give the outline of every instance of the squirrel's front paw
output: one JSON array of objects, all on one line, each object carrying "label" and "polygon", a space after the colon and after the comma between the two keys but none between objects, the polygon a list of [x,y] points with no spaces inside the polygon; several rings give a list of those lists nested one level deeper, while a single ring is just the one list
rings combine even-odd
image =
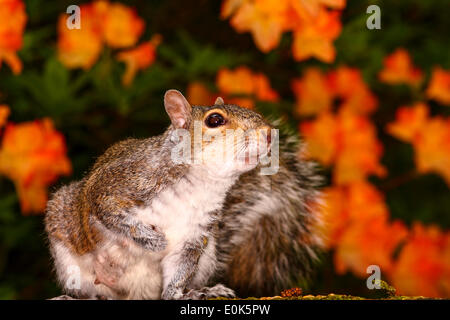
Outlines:
[{"label": "squirrel's front paw", "polygon": [[160,231],[154,226],[148,226],[144,225],[139,228],[140,229],[133,238],[136,242],[146,249],[156,252],[162,251],[166,248],[168,243],[164,233]]},{"label": "squirrel's front paw", "polygon": [[201,289],[193,289],[184,294],[180,299],[191,300],[200,300],[219,297],[234,298],[235,294],[233,290],[221,284],[218,284],[212,287],[205,287]]}]

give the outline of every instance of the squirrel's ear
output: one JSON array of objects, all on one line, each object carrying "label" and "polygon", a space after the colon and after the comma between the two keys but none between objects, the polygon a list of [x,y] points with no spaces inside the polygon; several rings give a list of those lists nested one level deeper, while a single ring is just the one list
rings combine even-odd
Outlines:
[{"label": "squirrel's ear", "polygon": [[178,129],[180,128],[184,128],[186,129],[191,119],[191,110],[192,110],[191,106],[186,99],[182,94],[182,93],[177,90],[171,89],[166,92],[164,98],[164,102],[165,108],[171,120],[173,126]]},{"label": "squirrel's ear", "polygon": [[214,104],[217,105],[224,105],[224,101],[222,97],[217,97]]}]

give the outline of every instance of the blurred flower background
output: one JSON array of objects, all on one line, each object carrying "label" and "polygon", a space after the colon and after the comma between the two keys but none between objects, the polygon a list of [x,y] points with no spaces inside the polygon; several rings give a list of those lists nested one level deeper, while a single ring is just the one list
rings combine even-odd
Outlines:
[{"label": "blurred flower background", "polygon": [[[283,118],[288,126],[298,131],[307,143],[310,157],[318,161],[327,180],[324,190],[326,204],[323,209],[325,225],[317,227],[327,236],[326,249],[313,281],[304,291],[315,294],[332,292],[369,296],[375,294],[366,287],[368,265],[380,265],[382,278],[394,286],[399,294],[450,298],[450,73],[449,4],[444,0],[407,0],[389,1],[339,0],[256,0],[76,1],[0,0],[0,299],[45,298],[58,294],[44,235],[42,218],[49,192],[73,179],[79,179],[109,145],[127,137],[144,137],[161,133],[169,123],[161,102],[165,89],[176,88],[184,92],[193,104],[211,104],[219,94],[227,102],[258,110],[267,116]],[[372,4],[381,7],[381,29],[368,30],[366,8]],[[81,29],[68,29],[66,8],[74,3],[81,7]]]}]

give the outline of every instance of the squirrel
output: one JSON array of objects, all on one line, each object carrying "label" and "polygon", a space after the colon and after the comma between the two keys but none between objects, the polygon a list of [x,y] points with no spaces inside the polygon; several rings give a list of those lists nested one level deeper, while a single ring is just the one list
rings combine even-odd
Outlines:
[{"label": "squirrel", "polygon": [[[129,139],[115,144],[99,157],[88,174],[81,180],[62,187],[54,193],[47,204],[45,226],[58,280],[67,294],[80,298],[137,299],[199,299],[222,296],[226,297],[275,295],[284,289],[308,280],[321,246],[321,238],[315,227],[321,219],[314,205],[319,199],[320,176],[316,174],[315,164],[299,157],[303,152],[303,145],[292,133],[280,135],[279,165],[275,174],[261,175],[259,160],[271,152],[273,125],[256,112],[239,106],[227,104],[219,96],[213,106],[191,106],[181,93],[170,89],[164,96],[164,105],[172,124],[162,135],[145,139]],[[221,140],[216,138],[231,129],[238,133],[233,136],[231,158],[216,157],[224,150],[217,151]],[[189,145],[184,150],[189,161],[177,161],[173,151],[181,140]],[[197,149],[193,138],[196,123],[202,135],[208,137]],[[73,267],[79,272],[79,283],[71,282]],[[179,129],[189,133],[188,138],[177,136]],[[257,130],[256,134],[244,136],[241,132]]]},{"label": "squirrel", "polygon": [[[146,139],[129,139],[113,145],[98,159],[84,179],[60,188],[48,202],[45,219],[45,224],[58,279],[67,293],[80,298],[137,299],[197,299],[221,296],[234,297],[234,291],[219,283],[209,288],[204,286],[214,274],[218,262],[215,241],[222,208],[228,192],[242,174],[255,168],[260,158],[268,155],[271,139],[271,126],[258,113],[232,105],[225,105],[221,98],[217,99],[215,105],[208,107],[191,106],[179,91],[169,89],[164,96],[165,108],[171,120],[171,125],[162,135]],[[78,271],[78,286],[71,282],[74,268]],[[198,132],[201,138],[196,140]]]}]

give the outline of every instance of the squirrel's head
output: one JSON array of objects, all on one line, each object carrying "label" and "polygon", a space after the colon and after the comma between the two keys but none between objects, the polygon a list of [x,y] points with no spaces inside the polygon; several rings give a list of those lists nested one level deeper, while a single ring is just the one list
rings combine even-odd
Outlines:
[{"label": "squirrel's head", "polygon": [[234,105],[225,104],[222,98],[217,98],[213,106],[191,106],[184,96],[178,90],[168,90],[165,95],[164,100],[165,108],[171,120],[172,124],[170,131],[172,141],[177,144],[171,155],[194,165],[200,165],[224,176],[239,174],[252,169],[258,165],[260,158],[269,155],[272,135],[270,124],[259,114],[251,110]]}]

